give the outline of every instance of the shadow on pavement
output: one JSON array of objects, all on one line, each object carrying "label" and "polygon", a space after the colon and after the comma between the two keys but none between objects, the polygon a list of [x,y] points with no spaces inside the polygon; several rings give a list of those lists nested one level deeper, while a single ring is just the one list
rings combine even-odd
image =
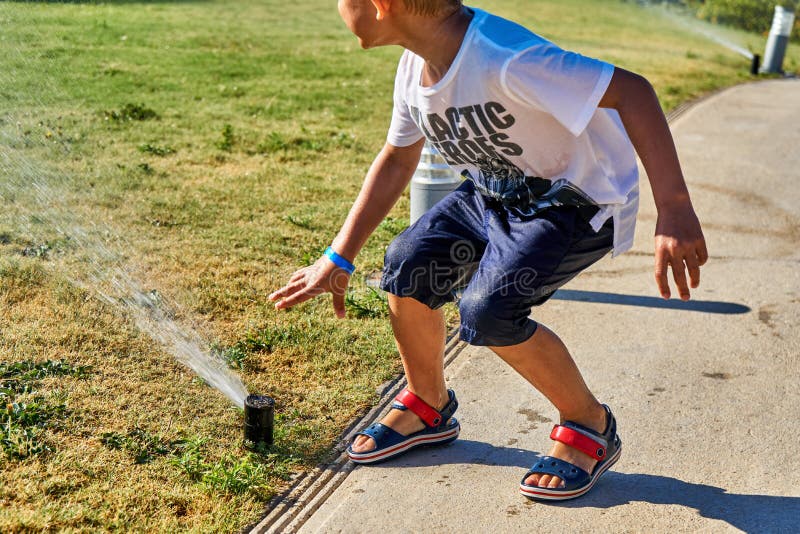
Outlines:
[{"label": "shadow on pavement", "polygon": [[459,438],[456,442],[449,445],[437,447],[423,447],[409,452],[396,459],[392,459],[372,466],[370,468],[426,467],[433,466],[455,464],[484,465],[510,467],[518,467],[526,471],[537,460],[539,452],[511,447],[500,447],[482,442]]},{"label": "shadow on pavement", "polygon": [[652,297],[611,293],[579,290],[558,289],[552,297],[553,299],[609,304],[690,311],[720,314],[742,314],[750,312],[751,308],[747,306],[735,303],[716,301],[707,301],[691,300],[686,302],[676,299],[665,300],[658,297]]},{"label": "shadow on pavement", "polygon": [[689,483],[671,477],[643,474],[629,474],[610,471],[603,477],[594,491],[581,498],[559,505],[577,508],[611,508],[635,502],[643,502],[661,505],[676,505],[694,509],[703,517],[724,521],[734,527],[746,532],[797,532],[800,525],[800,497],[757,495],[728,493],[725,489],[708,485]]},{"label": "shadow on pavement", "polygon": [[[748,533],[765,532],[798,532],[800,513],[800,497],[740,494],[728,493],[725,489],[713,486],[686,482],[666,476],[609,471],[599,482],[595,489],[580,499],[558,503],[541,503],[547,506],[560,506],[572,508],[597,508],[606,509],[638,502],[643,502],[658,505],[675,505],[695,509],[703,517],[727,522],[731,526]],[[526,470],[536,461],[539,453],[518,448],[497,446],[474,440],[460,439],[452,444],[438,448],[426,447],[408,453],[397,459],[374,465],[369,469],[381,468],[426,467],[453,464],[463,464],[514,467]]]}]

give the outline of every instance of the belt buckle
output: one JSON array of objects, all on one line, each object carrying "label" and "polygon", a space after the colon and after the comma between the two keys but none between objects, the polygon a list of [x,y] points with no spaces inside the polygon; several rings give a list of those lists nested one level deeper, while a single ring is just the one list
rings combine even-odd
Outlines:
[{"label": "belt buckle", "polygon": [[489,200],[498,202],[503,203],[503,197],[501,193],[488,189],[485,185],[478,182],[480,181],[473,180],[475,187],[482,196]]},{"label": "belt buckle", "polygon": [[526,187],[519,187],[504,194],[500,192],[489,189],[483,184],[476,180],[472,180],[477,190],[484,198],[498,203],[507,208],[525,209],[533,203],[533,200],[530,189]]},{"label": "belt buckle", "polygon": [[527,207],[532,203],[533,199],[532,199],[529,191],[515,190],[517,191],[513,191],[513,196],[509,197],[505,197],[502,202],[505,207],[510,208],[523,209]]}]

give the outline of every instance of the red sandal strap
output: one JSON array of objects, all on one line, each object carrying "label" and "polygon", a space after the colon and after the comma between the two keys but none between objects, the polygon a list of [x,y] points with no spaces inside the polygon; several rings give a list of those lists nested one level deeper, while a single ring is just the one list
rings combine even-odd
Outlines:
[{"label": "red sandal strap", "polygon": [[555,425],[549,437],[553,440],[558,441],[576,449],[599,461],[603,460],[606,455],[606,444],[594,439],[579,431],[569,427],[560,425]]},{"label": "red sandal strap", "polygon": [[407,388],[405,388],[397,395],[396,400],[405,406],[415,414],[430,427],[438,427],[442,422],[443,417],[440,413]]}]

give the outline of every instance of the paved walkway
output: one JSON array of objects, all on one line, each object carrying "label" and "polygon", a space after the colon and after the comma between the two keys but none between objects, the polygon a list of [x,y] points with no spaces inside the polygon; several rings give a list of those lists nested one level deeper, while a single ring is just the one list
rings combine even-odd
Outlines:
[{"label": "paved walkway", "polygon": [[459,393],[461,438],[445,448],[421,450],[379,466],[355,468],[302,526],[301,532],[588,532],[658,532],[691,531],[800,532],[800,362],[800,81],[772,81],[735,87],[697,105],[673,123],[674,134],[697,211],[703,223],[711,257],[690,303],[659,300],[653,280],[652,239],[656,215],[646,178],[642,182],[642,206],[634,251],[614,260],[605,259],[567,286],[534,315],[564,337],[595,393],[616,411],[624,446],[621,460],[587,496],[563,505],[531,503],[518,493],[518,481],[539,452],[546,452],[555,410],[533,389],[486,349],[468,347],[447,367],[447,383]]}]

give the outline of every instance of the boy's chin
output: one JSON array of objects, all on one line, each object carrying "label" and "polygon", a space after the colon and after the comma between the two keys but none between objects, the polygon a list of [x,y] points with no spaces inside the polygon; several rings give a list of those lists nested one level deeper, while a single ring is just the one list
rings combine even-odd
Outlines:
[{"label": "boy's chin", "polygon": [[374,36],[364,36],[364,37],[356,35],[359,45],[363,49],[369,49],[377,47],[386,45],[387,43],[383,40]]}]

